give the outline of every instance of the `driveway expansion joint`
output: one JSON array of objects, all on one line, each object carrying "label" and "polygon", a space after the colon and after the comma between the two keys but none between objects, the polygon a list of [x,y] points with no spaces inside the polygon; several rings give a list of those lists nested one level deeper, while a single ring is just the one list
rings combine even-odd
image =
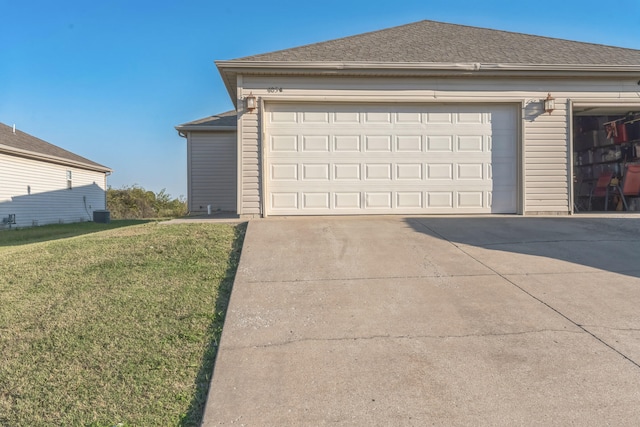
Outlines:
[{"label": "driveway expansion joint", "polygon": [[273,348],[282,347],[295,344],[310,342],[346,342],[376,340],[419,340],[423,339],[432,340],[460,339],[473,338],[503,337],[535,334],[550,333],[584,334],[584,331],[574,331],[563,329],[541,329],[535,330],[512,332],[481,333],[458,335],[378,335],[334,338],[306,338],[296,339],[259,345],[243,346],[229,346],[229,348],[234,350],[251,348]]},{"label": "driveway expansion joint", "polygon": [[440,278],[476,277],[489,277],[497,275],[493,273],[456,274],[443,274],[403,276],[382,276],[364,277],[342,278],[321,278],[301,279],[279,280],[243,280],[244,283],[251,284],[282,283],[302,283],[325,282],[339,282],[358,281],[381,280],[400,280],[404,279],[411,280],[417,279]]},{"label": "driveway expansion joint", "polygon": [[607,326],[600,325],[580,324],[579,327],[584,328],[600,328],[609,330],[613,331],[628,332],[640,332],[640,328],[619,328]]},{"label": "driveway expansion joint", "polygon": [[549,276],[558,275],[575,274],[604,275],[609,274],[612,272],[619,274],[632,275],[636,275],[640,276],[640,269],[625,269],[615,270],[613,269],[607,272],[591,268],[592,269],[586,269],[582,271],[577,271],[541,272],[515,272],[503,273],[502,276],[513,276],[517,277],[536,276]]}]

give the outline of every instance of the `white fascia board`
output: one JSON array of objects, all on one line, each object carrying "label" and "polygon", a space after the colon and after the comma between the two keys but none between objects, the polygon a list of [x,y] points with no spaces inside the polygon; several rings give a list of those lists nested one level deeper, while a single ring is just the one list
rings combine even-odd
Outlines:
[{"label": "white fascia board", "polygon": [[58,164],[64,165],[97,172],[106,173],[110,173],[114,171],[110,168],[87,164],[85,163],[62,158],[55,156],[46,155],[16,148],[0,144],[0,153],[3,153],[16,156]]},{"label": "white fascia board", "polygon": [[222,78],[224,84],[230,97],[233,104],[236,110],[238,109],[237,100],[237,81],[236,77],[237,73],[233,72],[229,73],[218,63],[227,63],[231,61],[217,61],[215,63]]},{"label": "white fascia board", "polygon": [[249,61],[235,61],[217,61],[216,65],[221,72],[238,72],[244,70],[265,71],[295,71],[299,72],[328,71],[357,71],[378,72],[382,71],[403,73],[410,72],[424,72],[428,73],[436,71],[463,72],[489,72],[493,71],[508,72],[545,72],[614,73],[640,73],[640,65],[628,65],[588,64],[584,65],[568,64],[511,64],[489,63],[426,63],[404,62],[391,63],[385,62],[309,62]]}]

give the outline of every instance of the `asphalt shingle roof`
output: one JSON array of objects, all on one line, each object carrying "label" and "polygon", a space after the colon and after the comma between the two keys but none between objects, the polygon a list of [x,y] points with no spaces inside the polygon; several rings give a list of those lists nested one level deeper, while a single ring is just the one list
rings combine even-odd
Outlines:
[{"label": "asphalt shingle roof", "polygon": [[193,130],[197,130],[199,128],[237,128],[237,113],[234,109],[223,113],[211,116],[176,126],[177,129],[193,128]]},{"label": "asphalt shingle roof", "polygon": [[403,63],[478,63],[491,64],[624,65],[640,65],[640,50],[629,49],[511,32],[438,22],[425,20],[405,25],[289,49],[240,58],[230,61],[273,62],[350,62]]},{"label": "asphalt shingle roof", "polygon": [[13,128],[4,124],[0,123],[0,147],[10,152],[14,150],[18,154],[31,154],[37,157],[44,157],[53,161],[55,160],[83,166],[88,169],[104,172],[111,171],[111,169],[42,140],[17,129],[13,133]]}]

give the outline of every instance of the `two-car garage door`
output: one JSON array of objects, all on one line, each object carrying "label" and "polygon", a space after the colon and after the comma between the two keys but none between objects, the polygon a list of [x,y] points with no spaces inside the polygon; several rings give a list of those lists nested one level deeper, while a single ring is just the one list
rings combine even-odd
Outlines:
[{"label": "two-car garage door", "polygon": [[506,105],[377,105],[352,104],[266,104],[265,186],[267,215],[388,214],[416,214],[515,213],[517,200],[517,116],[515,107]]}]

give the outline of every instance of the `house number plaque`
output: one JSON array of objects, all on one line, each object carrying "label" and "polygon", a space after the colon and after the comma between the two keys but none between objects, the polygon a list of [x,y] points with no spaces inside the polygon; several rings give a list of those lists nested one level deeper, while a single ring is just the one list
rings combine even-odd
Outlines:
[{"label": "house number plaque", "polygon": [[270,93],[274,93],[283,92],[283,88],[281,87],[269,87],[268,89],[267,87],[267,92]]}]

